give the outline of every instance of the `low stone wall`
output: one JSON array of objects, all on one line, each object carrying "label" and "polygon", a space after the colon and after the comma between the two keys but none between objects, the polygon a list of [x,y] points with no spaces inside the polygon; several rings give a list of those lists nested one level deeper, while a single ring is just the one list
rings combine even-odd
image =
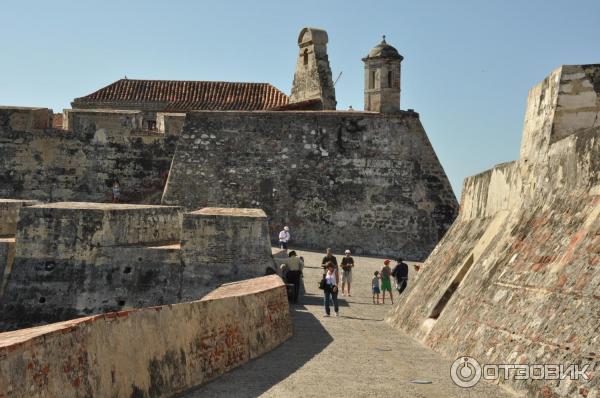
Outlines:
[{"label": "low stone wall", "polygon": [[[592,113],[600,111],[600,87],[593,81],[580,82],[588,76],[576,67],[563,67],[533,89],[536,94],[544,90],[557,95],[554,99],[530,94],[527,116],[546,115],[548,119],[526,122],[520,159],[469,178],[465,181],[459,217],[423,265],[418,282],[409,288],[387,320],[449,357],[472,356],[482,364],[589,364],[588,380],[549,380],[517,379],[513,371],[508,381],[498,380],[511,388],[536,397],[594,397],[600,394],[598,326],[600,322],[600,272],[596,269],[600,264],[600,128],[578,129],[562,124],[560,137],[555,137],[556,112],[565,101],[575,103],[581,99],[586,105],[591,92],[595,95],[596,108],[584,110]],[[584,98],[572,98],[574,81]],[[545,110],[537,112],[541,102],[550,101]]]},{"label": "low stone wall", "polygon": [[0,334],[0,397],[30,398],[121,397],[170,397],[207,382],[232,369],[275,348],[292,335],[292,324],[284,285],[278,276],[269,276],[227,285],[217,289],[200,301],[93,316],[39,327]]}]

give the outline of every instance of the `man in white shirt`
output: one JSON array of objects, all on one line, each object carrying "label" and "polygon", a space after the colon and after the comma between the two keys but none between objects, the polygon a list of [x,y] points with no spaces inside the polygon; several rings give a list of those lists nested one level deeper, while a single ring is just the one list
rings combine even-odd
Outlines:
[{"label": "man in white shirt", "polygon": [[291,237],[289,231],[289,227],[284,225],[284,229],[279,233],[279,240],[280,248],[286,252],[287,254],[288,244],[288,243]]}]

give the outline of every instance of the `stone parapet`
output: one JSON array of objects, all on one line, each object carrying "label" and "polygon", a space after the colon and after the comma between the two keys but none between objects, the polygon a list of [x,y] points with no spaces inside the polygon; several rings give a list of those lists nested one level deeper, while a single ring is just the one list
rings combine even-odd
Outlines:
[{"label": "stone parapet", "polygon": [[32,257],[58,259],[74,259],[89,260],[92,253],[97,247],[132,245],[154,245],[171,242],[180,241],[181,210],[177,207],[165,206],[89,203],[83,202],[60,202],[29,207],[21,209],[20,226],[17,237],[19,243],[17,253],[18,257]]},{"label": "stone parapet", "polygon": [[0,334],[0,396],[23,397],[66,398],[86,396],[103,397],[170,397],[205,383],[234,368],[275,348],[292,335],[292,325],[284,284],[278,276],[268,276],[221,287],[202,300],[173,305],[97,315],[38,327]]},{"label": "stone parapet", "polygon": [[25,132],[40,132],[52,128],[53,111],[47,108],[32,107],[0,106],[0,130],[8,129]]},{"label": "stone parapet", "polygon": [[260,209],[216,208],[205,208],[200,210],[184,214],[182,228],[181,253],[183,261],[186,265],[183,275],[182,299],[189,299],[197,298],[204,290],[220,281],[238,280],[265,274],[266,269],[273,266],[266,213]]}]

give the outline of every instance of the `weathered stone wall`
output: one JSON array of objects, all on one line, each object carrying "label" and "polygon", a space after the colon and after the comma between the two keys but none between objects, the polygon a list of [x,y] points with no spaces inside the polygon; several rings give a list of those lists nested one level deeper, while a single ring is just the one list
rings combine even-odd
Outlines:
[{"label": "weathered stone wall", "polygon": [[181,249],[183,261],[186,266],[183,273],[182,299],[187,300],[198,296],[200,290],[225,281],[245,279],[259,275],[264,275],[267,268],[273,266],[269,236],[267,217],[263,210],[256,209],[206,208],[193,212],[184,214],[182,229]]},{"label": "weathered stone wall", "polygon": [[16,107],[0,106],[0,127],[9,126],[16,131],[31,132],[39,132],[49,128],[52,126],[53,113],[52,110],[46,108],[26,107]]},{"label": "weathered stone wall", "polygon": [[86,260],[91,256],[93,251],[101,247],[140,245],[156,245],[180,241],[181,215],[179,207],[123,204],[107,204],[76,202],[60,202],[49,204],[37,205],[21,209],[17,239],[19,243],[18,254],[21,257],[43,254],[49,258]]},{"label": "weathered stone wall", "polygon": [[183,230],[181,210],[176,207],[118,204],[76,203],[54,203],[23,208],[20,215],[16,251],[14,238],[0,241],[0,270],[4,275],[4,294],[0,294],[0,330],[8,330],[105,312],[198,299],[222,283],[264,275],[266,267],[273,264],[270,254],[267,218],[260,209],[207,209],[184,215]]},{"label": "weathered stone wall", "polygon": [[416,113],[405,112],[392,116],[354,112],[193,112],[189,114],[178,145],[163,198],[163,204],[176,204],[191,209],[207,206],[228,206],[264,209],[270,219],[272,241],[276,241],[278,232],[283,225],[290,225],[293,245],[317,248],[331,246],[339,250],[350,248],[353,252],[383,255],[400,255],[410,259],[424,259],[453,222],[457,209],[457,203],[448,181]]},{"label": "weathered stone wall", "polygon": [[168,250],[160,250],[152,247],[180,241],[181,213],[178,207],[116,204],[78,203],[54,203],[21,208],[15,257],[11,272],[6,276],[7,284],[4,294],[0,299],[0,306],[3,316],[0,320],[0,330],[33,325],[141,305],[153,305],[177,302],[181,269],[179,258],[169,254]]},{"label": "weathered stone wall", "polygon": [[[427,344],[451,357],[467,355],[487,364],[590,364],[591,381],[547,381],[515,380],[513,375],[508,382],[513,389],[525,391],[532,396],[594,396],[600,393],[598,373],[600,345],[598,339],[600,273],[596,271],[600,261],[600,127],[578,128],[583,122],[561,124],[566,110],[559,104],[587,102],[584,114],[600,111],[600,89],[595,90],[596,100],[591,103],[589,87],[595,87],[593,79],[582,81],[587,74],[578,74],[582,67],[566,65],[530,91],[521,156],[518,161],[501,165],[465,180],[459,217],[423,266],[418,283],[409,289],[388,319],[392,324],[407,331]],[[541,109],[539,92],[554,92],[554,104]],[[575,86],[587,88],[578,94],[562,86],[551,89],[552,82],[572,83],[577,79]]]},{"label": "weathered stone wall", "polygon": [[268,276],[226,286],[214,291],[202,300],[174,305],[99,315],[35,328],[0,334],[0,396],[38,398],[99,397],[170,397],[207,382],[232,369],[275,348],[292,335],[292,324],[284,285],[278,276]]},{"label": "weathered stone wall", "polygon": [[0,297],[2,296],[9,277],[12,270],[15,254],[15,236],[17,229],[17,225],[21,208],[26,206],[30,206],[38,203],[38,201],[11,199],[0,199]]},{"label": "weathered stone wall", "polygon": [[11,272],[14,259],[15,251],[15,238],[0,238],[0,297],[3,293],[4,289],[7,282],[7,277]]},{"label": "weathered stone wall", "polygon": [[545,157],[551,144],[574,133],[595,127],[600,126],[600,106],[597,93],[600,92],[600,65],[565,65],[555,70],[543,81],[531,89],[529,93],[521,151],[521,160],[535,161],[537,157]]},{"label": "weathered stone wall", "polygon": [[12,199],[0,199],[0,237],[14,236],[16,233],[20,209],[24,206],[29,206],[38,203],[37,201]]},{"label": "weathered stone wall", "polygon": [[[35,199],[50,201],[73,200],[102,202],[110,200],[110,187],[115,179],[120,182],[123,201],[138,203],[159,203],[175,147],[177,137],[160,134],[138,134],[139,115],[134,111],[68,111],[66,119],[69,131],[51,129],[49,120],[39,124],[40,128],[34,128],[39,111],[35,109],[11,108],[0,108],[0,197]],[[52,115],[47,109],[45,114]]]},{"label": "weathered stone wall", "polygon": [[167,135],[175,136],[179,136],[181,133],[185,119],[185,113],[157,113],[156,117],[157,127],[158,132]]},{"label": "weathered stone wall", "polygon": [[64,112],[65,120],[64,129],[74,131],[87,131],[94,130],[93,143],[107,144],[109,138],[113,140],[123,137],[131,135],[132,132],[141,130],[143,128],[142,121],[143,117],[142,112],[130,110],[105,110],[107,109],[93,110],[66,109]]}]

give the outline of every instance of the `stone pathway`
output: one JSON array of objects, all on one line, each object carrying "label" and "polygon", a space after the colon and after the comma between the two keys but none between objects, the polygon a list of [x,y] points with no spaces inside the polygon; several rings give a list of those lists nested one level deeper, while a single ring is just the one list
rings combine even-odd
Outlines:
[{"label": "stone pathway", "polygon": [[[384,305],[372,305],[370,282],[374,271],[382,267],[382,259],[355,257],[354,284],[352,297],[340,297],[340,317],[324,317],[322,292],[316,287],[322,274],[320,266],[322,253],[298,251],[299,255],[304,256],[307,266],[304,279],[306,291],[299,304],[291,307],[294,324],[294,336],[275,350],[230,372],[211,382],[182,396],[188,398],[211,397],[381,397],[513,397],[500,387],[481,381],[475,388],[465,389],[455,386],[450,378],[451,362],[401,332],[391,328],[383,320],[392,305],[388,302]],[[413,380],[427,380],[432,384],[415,384]]]}]

